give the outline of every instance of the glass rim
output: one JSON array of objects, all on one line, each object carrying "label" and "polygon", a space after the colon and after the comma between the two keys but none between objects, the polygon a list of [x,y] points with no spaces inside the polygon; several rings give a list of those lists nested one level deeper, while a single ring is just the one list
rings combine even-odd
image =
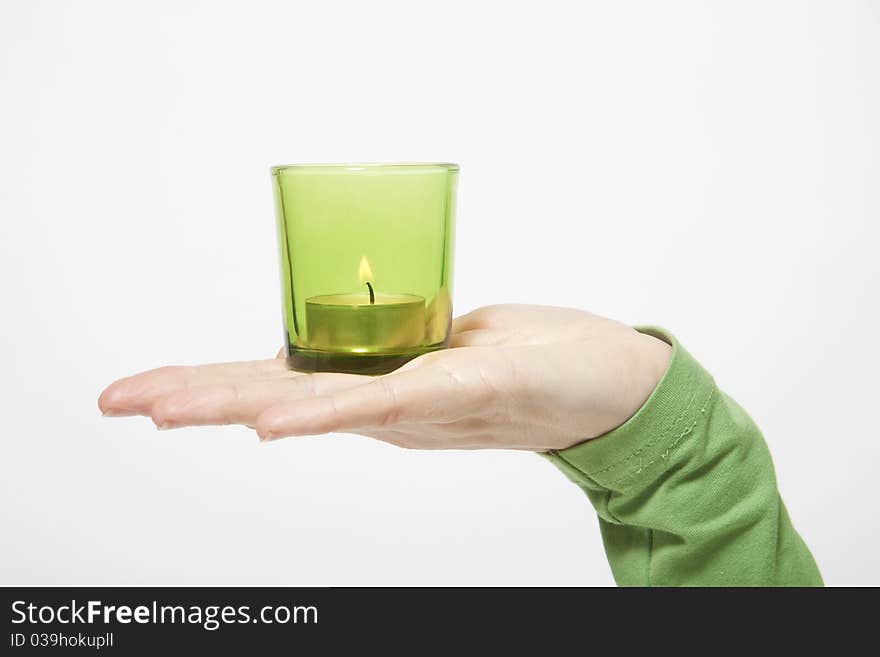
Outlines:
[{"label": "glass rim", "polygon": [[347,163],[303,163],[279,165],[269,167],[273,175],[289,171],[293,172],[311,170],[328,171],[353,171],[389,169],[396,170],[439,169],[450,171],[459,171],[459,164],[444,162],[369,162],[363,163],[349,162]]}]

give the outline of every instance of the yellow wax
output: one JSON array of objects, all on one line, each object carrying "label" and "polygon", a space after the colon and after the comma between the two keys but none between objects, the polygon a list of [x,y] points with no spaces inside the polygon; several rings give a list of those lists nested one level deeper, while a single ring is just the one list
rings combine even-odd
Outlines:
[{"label": "yellow wax", "polygon": [[398,352],[422,346],[425,340],[425,299],[421,296],[405,294],[375,294],[375,303],[371,303],[368,293],[357,293],[315,296],[306,299],[306,328],[308,348],[332,351],[347,351],[357,353]]}]

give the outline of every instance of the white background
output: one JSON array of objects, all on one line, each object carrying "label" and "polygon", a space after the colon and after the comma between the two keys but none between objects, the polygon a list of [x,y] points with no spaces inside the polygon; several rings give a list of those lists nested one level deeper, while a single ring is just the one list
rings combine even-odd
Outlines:
[{"label": "white background", "polygon": [[0,6],[0,279],[2,283],[2,395],[0,583],[513,584],[611,584],[593,510],[584,495],[544,460],[528,453],[417,453],[349,436],[298,438],[260,447],[251,431],[233,426],[157,433],[148,419],[101,419],[95,398],[112,379],[156,365],[269,357],[282,340],[269,165],[289,162],[437,160],[461,164],[455,302],[457,314],[496,301],[578,306],[632,323],[654,323],[670,328],[762,426],[776,462],[782,495],[829,584],[880,584],[877,384],[880,184],[880,2],[656,2],[59,2],[3,0]]}]

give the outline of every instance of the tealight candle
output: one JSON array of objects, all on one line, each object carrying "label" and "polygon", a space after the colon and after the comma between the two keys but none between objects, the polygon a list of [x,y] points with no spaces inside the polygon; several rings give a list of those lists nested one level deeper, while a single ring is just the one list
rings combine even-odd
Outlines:
[{"label": "tealight candle", "polygon": [[315,296],[306,300],[306,333],[308,346],[313,349],[328,349],[349,351],[353,353],[392,353],[402,350],[414,350],[424,342],[426,322],[425,315],[425,298],[410,294],[376,293],[373,288],[373,278],[368,259],[363,255],[359,267],[359,280],[366,288],[365,293],[349,293]]}]

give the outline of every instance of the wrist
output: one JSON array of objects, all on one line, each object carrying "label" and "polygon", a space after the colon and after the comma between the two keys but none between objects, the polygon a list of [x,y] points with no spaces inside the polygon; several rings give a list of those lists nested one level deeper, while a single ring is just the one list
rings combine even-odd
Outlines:
[{"label": "wrist", "polygon": [[657,387],[667,370],[672,357],[673,347],[664,340],[628,327],[620,326],[613,337],[609,335],[598,354],[593,348],[585,354],[586,371],[583,363],[578,365],[578,383],[574,386],[582,395],[569,401],[580,408],[571,416],[577,418],[577,424],[552,448],[563,450],[608,434],[624,424],[640,411]]},{"label": "wrist", "polygon": [[[660,472],[674,462],[672,454],[690,434],[694,426],[708,415],[717,391],[713,379],[667,331],[652,327],[639,327],[639,333],[658,336],[661,343],[670,342],[668,362],[647,400],[622,424],[592,440],[585,441],[550,455],[564,471],[569,465],[572,476],[588,475],[593,484],[616,491],[632,490],[656,478]],[[639,359],[643,359],[643,385],[648,385],[652,380],[651,370],[662,363],[662,353],[665,349],[646,340],[640,340]]]},{"label": "wrist", "polygon": [[643,407],[659,384],[669,365],[672,353],[672,346],[658,337],[645,333],[639,332],[634,329],[633,341],[630,347],[630,372],[628,389],[622,397],[624,401],[620,408],[615,422],[609,431],[617,428],[625,423],[631,418]]},{"label": "wrist", "polygon": [[639,377],[645,394],[639,405],[640,408],[657,386],[668,368],[672,354],[672,345],[659,338],[647,333],[637,332],[641,347],[639,362]]}]

